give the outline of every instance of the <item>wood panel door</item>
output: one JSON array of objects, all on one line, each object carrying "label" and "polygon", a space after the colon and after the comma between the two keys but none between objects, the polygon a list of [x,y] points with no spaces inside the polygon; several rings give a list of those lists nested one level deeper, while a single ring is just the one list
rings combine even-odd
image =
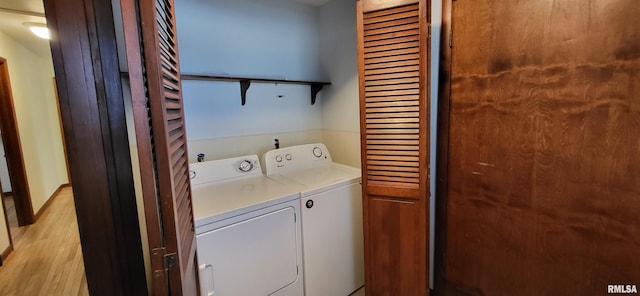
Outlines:
[{"label": "wood panel door", "polygon": [[429,80],[428,76],[429,50],[428,1],[388,1],[360,0],[357,4],[362,163],[366,295],[428,295],[428,228],[429,184],[428,180],[429,138]]},{"label": "wood panel door", "polygon": [[122,1],[123,20],[126,28],[125,35],[136,132],[140,162],[149,244],[152,249],[153,287],[154,295],[194,295],[198,294],[196,248],[185,130],[174,8],[172,0],[143,0],[141,1]]},{"label": "wood panel door", "polygon": [[522,1],[452,0],[452,50],[449,142],[445,262],[447,295],[604,295],[611,284],[640,285],[640,127],[640,6],[636,0],[552,1],[526,0]]}]

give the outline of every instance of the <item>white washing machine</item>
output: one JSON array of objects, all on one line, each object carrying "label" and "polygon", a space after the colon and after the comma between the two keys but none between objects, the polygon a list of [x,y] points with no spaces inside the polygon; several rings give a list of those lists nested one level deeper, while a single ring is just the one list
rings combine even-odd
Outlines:
[{"label": "white washing machine", "polygon": [[271,150],[262,155],[266,176],[287,185],[294,190],[301,185],[305,188],[300,191],[305,292],[305,296],[345,296],[353,293],[364,285],[364,268],[361,176],[361,169],[334,163],[328,150],[324,144],[310,144]]},{"label": "white washing machine", "polygon": [[303,278],[299,194],[273,180],[263,176],[258,157],[254,155],[234,158],[190,164],[193,203],[199,267],[201,295],[230,296],[263,296],[267,295],[282,296],[303,296]]}]

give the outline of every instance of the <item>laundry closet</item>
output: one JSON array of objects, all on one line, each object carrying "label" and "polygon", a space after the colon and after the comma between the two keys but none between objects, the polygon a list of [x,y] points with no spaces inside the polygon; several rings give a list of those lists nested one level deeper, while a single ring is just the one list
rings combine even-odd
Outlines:
[{"label": "laundry closet", "polygon": [[290,0],[264,1],[180,1],[175,3],[185,122],[187,137],[201,294],[298,296],[347,295],[364,292],[364,267],[362,194],[360,164],[360,122],[356,23],[355,4],[343,1],[316,2],[316,6]]}]

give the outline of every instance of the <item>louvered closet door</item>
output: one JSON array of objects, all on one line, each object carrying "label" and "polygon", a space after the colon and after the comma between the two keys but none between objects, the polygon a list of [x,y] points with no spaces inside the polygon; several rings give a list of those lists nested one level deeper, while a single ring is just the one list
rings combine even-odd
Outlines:
[{"label": "louvered closet door", "polygon": [[428,7],[426,1],[374,1],[360,0],[358,5],[359,65],[361,120],[363,187],[365,230],[366,283],[367,295],[428,295],[428,227],[428,139],[428,62]]},{"label": "louvered closet door", "polygon": [[[171,295],[197,295],[197,277],[196,248],[187,152],[176,33],[173,0],[141,0],[138,7],[142,45],[142,60],[135,56],[135,45],[136,36],[129,35],[127,45],[137,134],[144,130],[146,125],[148,137],[137,136],[139,146],[149,145],[147,151],[139,147],[145,197],[145,210],[149,232],[151,248],[156,250],[152,258],[154,273],[154,294],[163,295],[167,293]],[[127,1],[123,6],[123,15],[127,15],[135,6]],[[141,68],[139,85],[134,81],[139,70],[135,64],[136,59]],[[154,229],[162,235],[160,239],[152,238]],[[174,253],[176,261],[171,265],[169,257]],[[136,97],[137,92],[146,98]],[[145,170],[154,170],[152,174]],[[164,279],[165,285],[159,284]],[[145,104],[142,108],[137,104]],[[157,214],[154,218],[154,209]],[[145,157],[149,163],[144,162]]]}]

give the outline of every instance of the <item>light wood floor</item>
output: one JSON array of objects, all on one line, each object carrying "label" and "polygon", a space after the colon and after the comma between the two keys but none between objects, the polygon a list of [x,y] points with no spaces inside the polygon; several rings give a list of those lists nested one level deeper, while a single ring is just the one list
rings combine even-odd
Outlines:
[{"label": "light wood floor", "polygon": [[14,250],[0,268],[0,295],[13,295],[17,296],[28,295],[88,295],[87,287],[73,199],[71,187],[66,187],[57,195],[35,224],[19,228],[11,227]]},{"label": "light wood floor", "polygon": [[25,228],[20,228],[18,224],[13,198],[14,197],[10,194],[3,193],[3,197],[4,203],[8,224],[10,231],[9,231],[13,239],[17,238],[21,235]]}]

